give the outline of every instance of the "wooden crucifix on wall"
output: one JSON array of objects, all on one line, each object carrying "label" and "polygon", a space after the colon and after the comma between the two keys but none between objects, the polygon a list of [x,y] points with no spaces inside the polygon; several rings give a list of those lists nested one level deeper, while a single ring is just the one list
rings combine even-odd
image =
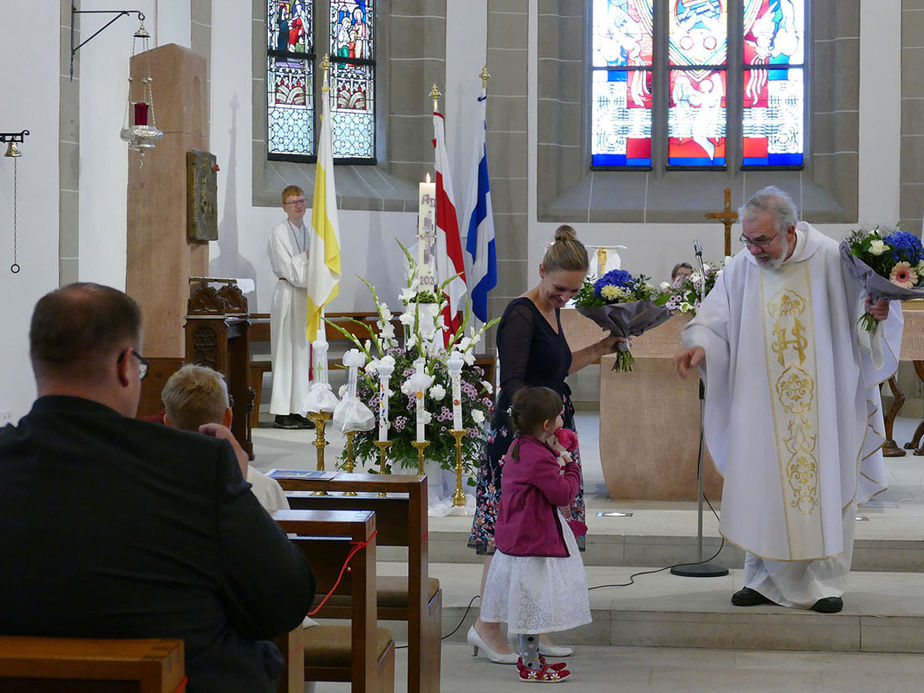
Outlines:
[{"label": "wooden crucifix on wall", "polygon": [[725,188],[724,195],[724,210],[720,212],[708,212],[704,214],[707,219],[713,219],[724,224],[724,233],[725,246],[724,255],[728,258],[731,254],[731,226],[738,220],[738,214],[731,207],[731,188]]}]

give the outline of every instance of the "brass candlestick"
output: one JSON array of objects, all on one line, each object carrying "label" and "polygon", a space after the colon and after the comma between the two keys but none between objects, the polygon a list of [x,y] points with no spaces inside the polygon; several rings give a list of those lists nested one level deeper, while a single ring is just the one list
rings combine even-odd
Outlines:
[{"label": "brass candlestick", "polygon": [[424,449],[429,445],[429,441],[412,441],[412,445],[418,452],[418,472],[421,476],[425,474],[424,465]]},{"label": "brass candlestick", "polygon": [[455,466],[456,478],[456,489],[453,495],[453,507],[463,507],[467,504],[463,490],[462,475],[463,468],[462,465],[462,453],[461,444],[462,438],[465,434],[465,430],[452,429],[449,431],[455,439],[456,453],[456,462]]},{"label": "brass candlestick", "polygon": [[[324,449],[328,444],[325,438],[325,429],[327,422],[331,420],[332,416],[332,412],[323,411],[309,412],[309,418],[315,423],[316,429],[316,440],[312,443],[316,446],[317,454],[317,471],[325,471],[324,453]],[[327,495],[326,491],[315,491],[312,495]]]},{"label": "brass candlestick", "polygon": [[[353,473],[355,464],[354,461],[354,453],[353,448],[356,431],[349,431],[346,433],[347,439],[347,458],[345,466],[347,473]],[[346,496],[357,496],[356,492],[352,491],[347,491],[343,494]]]},{"label": "brass candlestick", "polygon": [[[386,473],[386,455],[387,449],[390,445],[392,441],[380,441],[374,441],[374,445],[379,448],[380,458],[380,474],[385,475]],[[379,493],[379,497],[386,497],[387,495],[384,491]]]}]

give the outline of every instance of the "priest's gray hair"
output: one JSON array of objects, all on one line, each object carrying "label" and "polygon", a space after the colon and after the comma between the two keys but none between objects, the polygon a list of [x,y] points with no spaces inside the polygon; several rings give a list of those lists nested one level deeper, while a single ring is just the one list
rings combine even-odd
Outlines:
[{"label": "priest's gray hair", "polygon": [[783,233],[791,226],[795,226],[798,221],[798,211],[792,199],[786,192],[775,186],[767,186],[753,195],[739,210],[739,217],[743,220],[752,220],[764,213],[769,212],[774,216],[776,229],[779,233]]}]

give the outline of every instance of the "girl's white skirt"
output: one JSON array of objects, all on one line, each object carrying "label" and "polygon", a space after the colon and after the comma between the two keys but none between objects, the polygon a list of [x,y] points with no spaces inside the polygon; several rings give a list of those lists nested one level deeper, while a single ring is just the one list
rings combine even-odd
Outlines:
[{"label": "girl's white skirt", "polygon": [[506,622],[510,633],[537,634],[566,630],[592,622],[591,618],[585,571],[573,532],[558,512],[557,515],[569,553],[569,557],[533,557],[511,556],[497,550],[493,557],[482,597],[480,619],[490,622]]}]

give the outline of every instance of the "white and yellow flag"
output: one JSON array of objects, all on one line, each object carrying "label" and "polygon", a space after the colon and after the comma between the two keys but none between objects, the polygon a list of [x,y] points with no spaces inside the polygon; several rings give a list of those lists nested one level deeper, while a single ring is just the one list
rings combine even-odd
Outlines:
[{"label": "white and yellow flag", "polygon": [[325,75],[325,82],[322,93],[322,118],[318,143],[312,215],[307,294],[307,309],[306,332],[307,338],[311,343],[316,339],[324,306],[337,296],[341,272],[340,236],[334,177],[328,84]]}]

